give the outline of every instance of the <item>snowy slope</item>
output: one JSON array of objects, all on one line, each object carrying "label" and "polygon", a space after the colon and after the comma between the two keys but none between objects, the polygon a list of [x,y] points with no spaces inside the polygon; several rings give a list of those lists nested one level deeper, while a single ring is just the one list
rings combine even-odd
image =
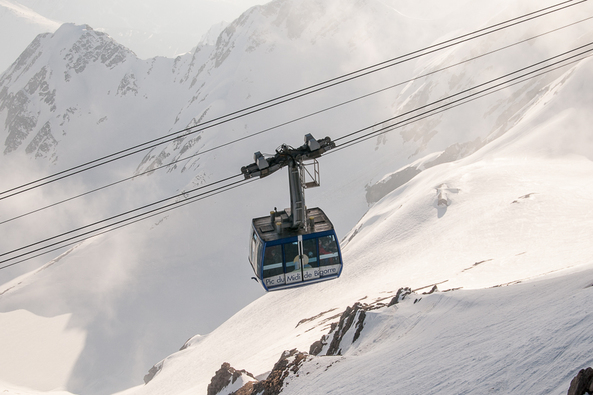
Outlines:
[{"label": "snowy slope", "polygon": [[[32,390],[28,388],[19,387],[11,384],[7,384],[0,382],[0,390],[2,390],[2,393],[8,395],[37,395],[46,394],[49,392],[42,391],[38,391]],[[71,393],[66,391],[57,390],[53,390],[50,394],[57,395],[71,395]]]},{"label": "snowy slope", "polygon": [[493,289],[412,295],[396,306],[368,312],[360,338],[340,356],[324,356],[309,358],[296,373],[286,379],[283,394],[324,394],[336,392],[347,394],[365,393],[382,394],[396,393],[417,394],[431,393],[458,394],[498,393],[505,394],[537,393],[542,394],[566,394],[571,380],[581,368],[592,365],[590,327],[592,319],[590,308],[592,269],[545,280]]},{"label": "snowy slope", "polygon": [[[241,201],[241,193],[229,194],[213,206],[195,208],[190,215],[173,213],[165,222],[156,220],[151,224],[130,230],[126,236],[108,237],[93,248],[86,245],[65,256],[42,272],[33,272],[15,288],[8,284],[2,300],[2,311],[9,312],[22,307],[43,318],[73,313],[72,325],[86,333],[85,347],[68,382],[55,375],[50,378],[58,386],[73,388],[112,388],[138,382],[149,367],[197,331],[207,333],[263,291],[249,279],[249,270],[244,261],[244,229],[233,225],[227,241],[219,238],[203,225],[248,223],[251,216],[250,201],[229,213],[229,203]],[[228,100],[228,108],[245,106],[245,96],[227,98],[228,88],[219,82],[232,78],[239,63],[249,71],[241,56],[229,58],[225,56],[229,42],[223,39],[215,48],[206,45],[187,55],[173,60],[158,58],[143,62],[105,35],[84,26],[65,25],[54,35],[40,36],[18,62],[2,76],[5,97],[2,115],[6,129],[4,161],[16,170],[3,180],[9,186],[55,170],[42,168],[47,158],[60,170],[89,157],[90,149],[99,155],[113,146],[124,147],[134,138],[150,138],[152,133],[186,126],[199,112],[185,115],[175,122],[178,112],[175,107],[210,95],[206,108],[222,98]],[[58,213],[45,214],[44,222],[55,224],[51,227],[37,227],[38,216],[21,225],[23,232],[10,232],[10,238],[2,241],[11,247],[51,235],[105,216],[164,196],[163,190],[175,191],[190,183],[203,183],[230,169],[234,172],[251,157],[252,147],[237,152],[236,159],[219,167],[195,168],[176,177],[158,175],[135,182],[133,187],[109,196],[96,198]],[[58,188],[34,195],[31,201],[51,202],[97,185],[105,179],[132,173],[127,164],[71,183],[68,188]],[[256,16],[272,29],[261,54],[275,44],[277,34],[287,34],[283,26],[275,26],[273,18],[265,19],[266,10],[257,10]],[[205,300],[192,316],[184,315],[187,300]],[[275,94],[283,84],[277,83],[258,93],[251,101]],[[41,167],[28,175],[19,156],[27,154],[38,158],[37,162],[24,161],[25,167]],[[343,65],[339,63],[324,64],[324,75],[335,75]],[[278,190],[268,204],[258,204],[258,210],[284,200],[284,193]],[[22,368],[21,374],[6,378],[18,384],[26,384],[30,379]],[[5,208],[5,213],[24,212],[23,200]],[[39,304],[35,301],[41,293],[52,296],[52,305]],[[306,60],[299,54],[286,73],[292,73]],[[244,32],[235,25],[226,30],[225,36],[241,36]],[[115,355],[127,348],[127,361],[104,351],[107,343]],[[314,48],[318,54],[334,46],[329,38],[322,48]],[[347,42],[340,41],[331,51],[339,53]],[[19,275],[35,266],[15,267]],[[69,371],[72,361],[65,357],[63,367]],[[258,54],[248,50],[257,61],[252,67],[260,67]],[[226,279],[224,288],[210,278]],[[96,384],[93,376],[110,377]],[[211,133],[219,142],[227,135]],[[166,333],[171,334],[169,343],[161,341]],[[255,196],[257,187],[250,187],[248,193]],[[276,57],[281,65],[291,59]],[[236,24],[246,24],[250,18],[246,17]],[[267,72],[263,69],[257,75],[262,79]],[[287,12],[288,5],[274,12]],[[349,52],[342,52],[342,58],[350,58]],[[216,154],[204,161],[211,164]],[[145,327],[154,327],[154,332],[146,332]],[[298,130],[297,141],[303,138]],[[230,290],[242,295],[237,298]]]},{"label": "snowy slope", "polygon": [[[437,390],[446,393],[537,393],[564,394],[577,371],[593,363],[592,311],[593,248],[591,244],[593,217],[590,206],[593,189],[592,138],[586,126],[589,116],[592,63],[581,64],[564,87],[553,93],[507,134],[462,161],[431,168],[381,200],[362,218],[342,252],[347,266],[340,280],[299,289],[267,294],[238,313],[215,331],[164,361],[162,371],[147,385],[125,394],[177,394],[204,393],[211,377],[224,361],[258,376],[269,372],[284,350],[296,348],[305,352],[340,317],[330,318],[358,300],[367,303],[393,297],[399,287],[419,288],[444,281],[438,288],[462,290],[423,296],[418,292],[399,305],[369,312],[359,342],[344,345],[342,356],[309,358],[289,380],[282,393],[429,393]],[[435,188],[445,182],[449,186],[448,206],[438,207]]]},{"label": "snowy slope", "polygon": [[[21,361],[27,365],[31,372],[44,372],[43,374],[27,373],[28,379],[27,385],[31,387],[46,390],[56,390],[55,382],[67,380],[78,357],[84,346],[85,338],[84,334],[77,330],[69,328],[70,315],[66,315],[49,318],[40,317],[26,310],[16,310],[9,313],[1,314],[0,318],[3,334],[0,344],[4,354],[1,367],[5,378],[22,375],[22,363],[15,364],[11,361]],[[43,327],[46,335],[40,337],[37,328]],[[47,342],[48,338],[55,339],[51,342]]]},{"label": "snowy slope", "polygon": [[[336,314],[362,297],[448,280],[450,284],[478,288],[530,277],[565,267],[563,249],[552,262],[545,237],[551,223],[561,222],[568,239],[573,218],[582,216],[584,203],[551,185],[576,185],[589,173],[575,170],[589,161],[538,159],[518,173],[515,166],[531,148],[519,149],[505,161],[475,159],[433,167],[381,201],[357,224],[372,202],[367,195],[377,181],[412,163],[427,164],[439,156],[441,163],[458,160],[531,119],[542,120],[541,106],[554,104],[566,81],[582,84],[588,79],[582,73],[567,80],[566,68],[492,96],[425,121],[322,159],[323,187],[307,193],[308,203],[323,207],[346,240],[348,268],[339,282],[262,297],[211,333],[219,324],[264,293],[251,277],[246,260],[246,234],[250,218],[287,203],[285,176],[266,179],[205,201],[85,243],[51,261],[37,272],[40,261],[13,268],[0,291],[0,310],[16,332],[30,327],[13,313],[24,308],[38,320],[59,323],[69,316],[68,331],[49,336],[40,325],[35,335],[50,342],[66,338],[72,352],[54,361],[61,374],[46,374],[44,388],[64,388],[77,393],[111,393],[140,383],[150,367],[199,332],[192,346],[165,362],[165,368],[145,389],[154,393],[177,393],[197,387],[201,392],[223,361],[258,374],[268,372],[283,350],[295,347],[305,350],[325,332],[325,327],[303,333],[296,322],[331,309]],[[252,9],[224,29],[214,46],[206,42],[191,53],[174,59],[156,58],[144,62],[109,37],[85,26],[64,25],[55,35],[40,36],[22,64],[0,76],[9,94],[30,100],[24,106],[6,106],[0,112],[5,143],[12,114],[36,120],[36,127],[2,158],[6,186],[23,181],[29,171],[44,175],[123,147],[212,118],[298,88],[543,6],[540,2],[456,2],[444,11],[435,0],[427,10],[413,2],[284,1]],[[13,226],[1,242],[10,247],[39,239],[237,172],[251,160],[253,151],[270,152],[281,143],[299,145],[305,132],[334,138],[394,115],[412,103],[419,105],[441,98],[449,86],[460,89],[497,73],[516,69],[583,41],[592,24],[581,23],[557,35],[446,72],[431,75],[363,101],[295,123],[139,179],[125,187]],[[164,163],[264,129],[467,58],[467,54],[506,45],[578,19],[591,8],[586,7],[547,18],[527,26],[391,69],[358,82],[191,136],[127,162],[3,206],[4,213],[21,212],[37,199],[48,203],[159,163]],[[545,241],[522,245],[516,233],[504,234],[520,209],[527,207],[528,221],[539,219],[534,228],[519,224]],[[22,367],[0,378],[13,384],[32,386],[36,373],[26,369],[28,358],[9,360]],[[56,142],[48,152],[27,149],[48,122]],[[452,204],[445,210],[434,207],[441,184]],[[495,223],[476,221],[494,215],[484,207],[507,207]],[[570,202],[563,212],[541,189]],[[584,109],[561,121],[589,122]],[[474,232],[488,233],[487,246],[474,242]],[[582,93],[572,86],[558,104]],[[498,270],[514,262],[528,262],[514,271]],[[530,257],[543,257],[544,264],[538,270]],[[585,249],[574,257],[580,264],[589,252]],[[546,210],[554,214],[549,219],[535,215]],[[45,101],[55,88],[55,103]],[[46,79],[34,79],[45,67]],[[489,277],[474,275],[482,270],[493,274]],[[502,65],[500,70],[489,70],[487,65]],[[550,174],[536,178],[543,167]]]},{"label": "snowy slope", "polygon": [[[113,146],[122,147],[128,146],[142,138],[153,138],[174,121],[176,108],[189,99],[181,94],[185,87],[175,83],[179,76],[173,59],[157,58],[142,62],[129,50],[116,42],[108,36],[89,27],[65,24],[54,34],[45,34],[37,37],[6,72],[0,78],[0,121],[3,126],[3,151],[2,164],[6,171],[1,183],[3,190],[52,173],[111,152]],[[131,175],[139,159],[133,157],[103,171],[89,172],[56,188],[48,187],[42,191],[6,200],[3,206],[4,218],[55,202],[121,177]],[[136,200],[141,181],[119,192],[118,199],[102,197],[88,201],[82,205],[70,205],[63,211],[55,211],[47,216],[34,218],[31,223],[11,223],[18,228],[27,229],[31,236],[52,233],[66,224],[89,222],[109,212],[119,211],[131,200]],[[148,199],[159,193],[160,188],[153,184],[141,193]],[[14,231],[4,241],[16,244],[23,233]],[[53,229],[34,227],[40,219],[56,225]],[[152,117],[159,109],[159,117]],[[169,98],[180,97],[178,102]]]}]

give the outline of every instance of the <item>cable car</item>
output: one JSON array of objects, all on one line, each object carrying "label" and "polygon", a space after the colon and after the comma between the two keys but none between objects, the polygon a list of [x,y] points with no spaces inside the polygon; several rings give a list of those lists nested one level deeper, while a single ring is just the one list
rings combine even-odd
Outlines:
[{"label": "cable car", "polygon": [[[342,264],[341,253],[337,237],[332,223],[320,208],[307,209],[307,216],[310,223],[309,230],[297,229],[287,229],[278,233],[276,218],[279,213],[273,211],[270,216],[252,219],[252,225],[249,259],[255,274],[267,291],[288,288],[338,278],[342,270]],[[284,211],[281,215],[288,215]]]},{"label": "cable car", "polygon": [[[301,286],[338,278],[342,271],[343,263],[338,238],[331,221],[320,208],[306,208],[304,201],[304,189],[319,186],[319,168],[316,159],[329,149],[336,146],[328,137],[317,141],[307,133],[304,145],[296,149],[283,145],[276,151],[276,155],[266,159],[259,151],[254,154],[255,163],[241,169],[246,179],[259,176],[264,177],[283,167],[288,166],[291,203],[291,207],[281,211],[271,211],[269,216],[254,218],[251,225],[249,256],[249,261],[255,273],[255,279],[259,281],[266,291],[270,291]],[[307,182],[307,174],[311,180]]]}]

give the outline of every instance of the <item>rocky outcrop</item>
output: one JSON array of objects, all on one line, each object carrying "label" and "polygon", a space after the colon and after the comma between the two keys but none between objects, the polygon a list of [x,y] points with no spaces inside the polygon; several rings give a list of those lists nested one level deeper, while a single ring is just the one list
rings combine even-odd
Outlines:
[{"label": "rocky outcrop", "polygon": [[144,376],[143,380],[145,384],[147,384],[162,370],[163,366],[163,361],[161,361],[150,368],[148,373]]},{"label": "rocky outcrop", "polygon": [[590,368],[580,370],[578,374],[575,376],[571,382],[567,395],[578,395],[593,394],[593,368],[589,367]]},{"label": "rocky outcrop", "polygon": [[[407,287],[403,287],[405,288],[400,288],[397,292],[395,298],[394,296],[390,302],[389,301],[388,307],[392,306],[401,302],[408,296],[412,294],[413,291],[409,288]],[[434,287],[432,292],[430,293],[434,292]]]},{"label": "rocky outcrop", "polygon": [[266,395],[276,395],[281,392],[289,375],[298,373],[301,366],[306,359],[308,355],[295,349],[289,351],[285,351],[277,363],[275,364],[273,369],[266,379],[255,384],[254,383],[252,392],[245,392],[241,393],[238,391],[236,395],[253,395],[257,394]]},{"label": "rocky outcrop", "polygon": [[[225,363],[213,378],[208,391],[208,395],[278,395],[287,384],[287,380],[291,377],[298,377],[303,363],[318,357],[333,356],[340,356],[359,340],[363,332],[368,311],[370,311],[395,305],[401,303],[408,297],[415,294],[414,290],[406,287],[398,290],[395,296],[391,296],[380,298],[369,304],[359,302],[347,307],[341,315],[339,321],[331,324],[329,333],[311,345],[308,353],[301,352],[296,349],[284,352],[266,379],[261,381],[252,381],[248,382],[234,392],[229,391],[229,387],[233,369]],[[297,326],[320,317],[325,313],[322,313],[312,318],[301,320]],[[438,290],[434,284],[430,294]],[[330,359],[331,363],[327,367],[333,365],[335,359]],[[390,303],[385,301],[391,297]],[[421,299],[415,299],[415,303]]]},{"label": "rocky outcrop", "polygon": [[366,316],[366,311],[373,309],[373,307],[369,305],[358,302],[351,307],[347,307],[342,316],[338,324],[333,331],[333,335],[331,332],[322,338],[328,340],[331,336],[331,341],[325,355],[342,355],[342,342],[347,333],[352,329],[354,332],[351,343],[354,343],[359,337],[364,327],[364,323]]},{"label": "rocky outcrop", "polygon": [[116,42],[105,33],[93,30],[90,26],[85,25],[81,28],[71,24],[66,24],[59,29],[78,30],[81,32],[78,38],[65,53],[63,58],[65,61],[67,70],[64,74],[64,80],[69,81],[72,76],[72,72],[79,74],[83,72],[90,65],[94,63],[102,63],[106,68],[111,69],[124,62],[130,57],[135,58],[135,54],[124,46]]},{"label": "rocky outcrop", "polygon": [[[266,379],[261,381],[256,381],[252,375],[244,370],[238,371],[232,368],[228,363],[224,363],[221,368],[216,373],[208,387],[207,395],[278,395],[282,390],[289,375],[294,375],[298,374],[300,367],[309,355],[294,349],[289,351],[284,352]],[[246,383],[235,391],[229,392],[229,386],[233,384],[241,375],[247,375],[253,380]]]},{"label": "rocky outcrop", "polygon": [[[320,355],[329,356],[342,355],[342,353],[359,339],[364,328],[367,312],[373,310],[385,307],[385,303],[378,303],[368,304],[357,302],[351,307],[347,307],[340,318],[339,322],[332,324],[329,334],[325,335],[318,341],[312,344],[309,351],[310,355]],[[398,290],[396,294],[386,306],[389,307],[402,302],[405,298],[414,293],[411,289],[406,287]]]},{"label": "rocky outcrop", "polygon": [[312,344],[309,351],[310,355],[324,355],[328,356],[337,355],[342,355],[342,341],[352,328],[353,332],[351,344],[359,337],[361,332],[364,327],[364,321],[366,317],[366,311],[372,309],[371,306],[363,303],[357,302],[352,307],[348,306],[340,318],[340,321],[331,325],[329,334],[325,335],[318,341]]},{"label": "rocky outcrop", "polygon": [[396,189],[409,181],[422,172],[422,170],[412,166],[409,166],[391,174],[380,181],[372,185],[366,185],[366,199],[368,204],[371,205],[377,202]]},{"label": "rocky outcrop", "polygon": [[[248,372],[244,370],[237,370],[232,367],[229,363],[226,362],[221,365],[221,367],[215,374],[207,388],[207,395],[217,395],[223,393],[224,388],[225,389],[231,385],[236,383],[238,379],[245,375],[249,377],[248,381],[249,380],[255,380],[254,376]],[[227,390],[225,393],[229,393]]]}]

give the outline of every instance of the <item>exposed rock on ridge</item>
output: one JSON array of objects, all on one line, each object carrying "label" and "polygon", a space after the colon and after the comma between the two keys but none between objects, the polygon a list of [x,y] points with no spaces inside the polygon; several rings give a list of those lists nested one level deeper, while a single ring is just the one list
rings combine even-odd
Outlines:
[{"label": "exposed rock on ridge", "polygon": [[226,362],[221,365],[221,367],[216,373],[211,382],[208,386],[207,393],[209,395],[215,395],[219,394],[226,388],[230,385],[235,383],[238,379],[244,375],[251,379],[255,380],[254,376],[248,372],[244,370],[237,370],[231,367],[229,363]]},{"label": "exposed rock on ridge", "polygon": [[[254,376],[244,370],[238,371],[225,362],[216,373],[208,387],[208,395],[276,395],[282,392],[287,377],[292,374],[298,374],[300,368],[309,355],[294,349],[289,351],[284,352],[266,379],[261,381],[256,381]],[[236,391],[229,392],[228,387],[236,382],[243,374],[254,380],[248,382]]]},{"label": "exposed rock on ridge", "polygon": [[[397,290],[396,296],[379,299],[369,304],[357,302],[352,306],[348,306],[341,315],[339,322],[331,324],[330,333],[323,336],[321,340],[312,344],[309,353],[301,352],[296,349],[284,352],[265,380],[257,381],[254,376],[243,370],[238,371],[225,362],[216,373],[208,387],[208,395],[278,395],[287,384],[291,376],[298,378],[304,363],[328,356],[339,356],[360,338],[364,329],[367,312],[395,305],[402,302],[409,296],[416,294],[408,287]],[[254,380],[248,382],[236,391],[229,391],[229,387],[243,374]],[[335,359],[331,359],[329,365],[323,363],[326,369],[335,363]],[[390,302],[386,304],[384,300],[391,298]],[[436,284],[430,292],[433,293],[436,289]],[[415,303],[421,299],[416,299]]]},{"label": "exposed rock on ridge", "polygon": [[580,370],[578,374],[572,379],[567,395],[578,395],[593,394],[593,368],[589,367],[590,368]]}]

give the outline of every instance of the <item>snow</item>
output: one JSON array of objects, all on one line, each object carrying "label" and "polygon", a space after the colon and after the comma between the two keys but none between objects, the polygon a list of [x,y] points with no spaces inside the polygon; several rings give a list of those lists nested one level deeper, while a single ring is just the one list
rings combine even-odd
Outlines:
[{"label": "snow", "polygon": [[0,389],[4,395],[10,395],[54,395],[73,395],[67,391],[57,390],[53,390],[48,392],[46,391],[38,391],[23,387],[16,386],[12,384],[5,383],[0,380]]},{"label": "snow", "polygon": [[222,21],[214,25],[205,33],[200,41],[200,45],[215,45],[218,38],[224,29],[228,26],[227,22]]},{"label": "snow", "polygon": [[265,3],[261,0],[226,0],[194,1],[180,0],[164,2],[156,0],[150,1],[128,1],[124,3],[116,1],[98,1],[90,0],[80,1],[64,0],[48,2],[44,0],[1,0],[0,5],[1,36],[0,45],[3,55],[0,59],[0,71],[4,71],[39,33],[52,33],[63,23],[87,24],[110,35],[145,59],[160,56],[174,57],[189,51],[198,44],[202,36],[206,34],[213,25],[217,25],[222,21],[233,20],[250,7]]},{"label": "snow", "polygon": [[[305,393],[314,385],[322,393],[380,393],[384,388],[405,393],[428,393],[435,388],[446,393],[472,393],[480,383],[489,390],[505,393],[564,393],[575,372],[593,362],[590,330],[593,314],[587,299],[591,297],[593,217],[589,199],[593,191],[593,167],[590,159],[574,153],[572,141],[587,140],[588,130],[567,128],[574,118],[564,116],[562,109],[568,105],[581,115],[592,102],[563,100],[563,93],[571,97],[573,88],[579,89],[592,64],[581,66],[553,103],[542,107],[505,136],[465,159],[427,170],[374,205],[355,228],[357,232],[342,249],[346,267],[340,280],[296,290],[267,294],[231,318],[188,353],[165,360],[165,369],[148,385],[132,394],[172,394],[204,390],[215,369],[216,362],[229,361],[233,367],[257,374],[268,371],[283,350],[295,348],[305,351],[328,328],[317,320],[297,327],[300,320],[330,309],[342,309],[358,300],[378,298],[403,286],[416,288],[447,280],[441,287],[463,290],[424,296],[421,302],[376,312],[363,332],[363,340],[340,358],[313,358],[312,374],[291,382],[285,393]],[[446,208],[437,207],[435,186],[442,182],[459,189]],[[423,380],[423,372],[431,372],[430,379]]]},{"label": "snow", "polygon": [[593,291],[591,284],[593,270],[589,269],[567,272],[554,278],[498,288],[417,295],[393,307],[369,312],[363,337],[341,357],[319,357],[307,362],[301,370],[301,376],[307,374],[305,379],[292,379],[283,392],[289,394],[305,394],[313,388],[319,394],[346,393],[441,393],[454,394],[493,393],[515,394],[528,393],[565,394],[571,379],[581,366],[588,366],[592,363],[590,326],[593,321],[590,302]]},{"label": "snow", "polygon": [[[2,390],[35,394],[57,388],[80,394],[166,395],[203,393],[223,361],[263,379],[286,349],[306,350],[324,335],[347,306],[392,298],[400,287],[421,288],[438,282],[441,292],[410,297],[398,305],[368,312],[362,336],[351,345],[352,332],[345,337],[342,357],[309,357],[298,377],[290,374],[284,393],[384,393],[385,388],[398,393],[565,393],[575,372],[592,364],[591,317],[593,209],[593,139],[590,132],[593,64],[590,59],[321,159],[322,187],[307,192],[308,204],[324,207],[342,237],[345,268],[339,280],[267,294],[252,279],[246,257],[248,221],[287,200],[284,176],[270,177],[197,204],[81,244],[53,259],[43,258],[0,274],[0,336],[0,358]],[[31,102],[18,110],[38,117],[37,126],[17,150],[1,158],[6,186],[160,135],[220,115],[385,58],[437,42],[461,28],[469,30],[545,6],[539,2],[452,2],[445,18],[439,1],[426,13],[418,3],[387,1],[354,2],[285,0],[252,9],[226,27],[214,42],[209,35],[195,50],[176,59],[157,58],[144,61],[96,29],[68,24],[38,40],[44,51],[0,77],[10,94],[26,93]],[[280,143],[299,145],[305,132],[334,138],[546,57],[576,45],[588,36],[592,24],[582,23],[536,42],[420,79],[375,97],[192,159],[189,163],[134,180],[132,185],[13,225],[0,242],[3,249],[51,235],[235,173],[252,159],[252,151],[270,152]],[[385,86],[573,21],[592,8],[579,9],[431,56],[347,86],[183,138],[119,165],[1,205],[3,216],[132,174],[136,170],[190,155]],[[47,121],[57,142],[52,156],[26,157],[24,150]],[[410,166],[419,173],[405,184],[387,186],[380,201],[366,200],[367,192]],[[46,66],[48,90],[56,90],[54,111],[29,82]],[[74,50],[99,44],[112,49],[121,63],[94,61],[106,53]],[[147,385],[140,384],[153,363],[163,367]],[[447,206],[438,205],[439,192],[446,193]],[[8,111],[0,110],[0,125],[5,125]]]},{"label": "snow", "polygon": [[[2,330],[0,345],[3,355],[0,365],[2,372],[2,379],[11,383],[47,391],[66,387],[73,368],[85,344],[85,333],[73,328],[68,328],[72,314],[49,317],[39,316],[25,310],[15,310],[7,313],[0,313],[0,326]],[[47,342],[48,337],[55,340],[51,342]],[[27,365],[27,370],[21,367]]]}]

